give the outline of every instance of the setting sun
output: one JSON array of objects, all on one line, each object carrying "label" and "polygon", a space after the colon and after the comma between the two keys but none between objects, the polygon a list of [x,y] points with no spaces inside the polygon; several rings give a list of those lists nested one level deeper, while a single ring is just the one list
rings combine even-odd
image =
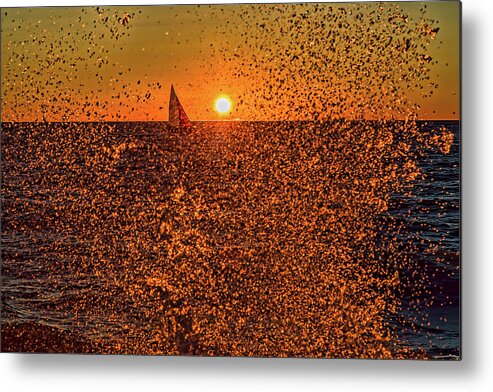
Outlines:
[{"label": "setting sun", "polygon": [[224,97],[219,97],[215,102],[215,110],[220,114],[227,114],[231,109],[231,102],[228,98]]}]

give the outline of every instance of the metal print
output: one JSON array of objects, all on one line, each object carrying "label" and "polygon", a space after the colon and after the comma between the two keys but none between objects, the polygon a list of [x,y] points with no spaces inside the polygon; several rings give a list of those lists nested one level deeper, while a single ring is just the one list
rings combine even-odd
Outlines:
[{"label": "metal print", "polygon": [[459,179],[460,110],[459,57],[460,2],[383,2],[158,6],[1,8],[1,351],[6,352],[40,352],[158,355],[415,359],[460,359]]}]

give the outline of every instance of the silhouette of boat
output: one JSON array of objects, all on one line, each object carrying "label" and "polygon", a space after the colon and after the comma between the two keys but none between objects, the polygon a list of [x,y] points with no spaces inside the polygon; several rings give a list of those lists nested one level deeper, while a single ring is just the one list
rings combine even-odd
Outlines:
[{"label": "silhouette of boat", "polygon": [[187,129],[193,127],[181,103],[178,98],[173,86],[172,84],[171,88],[169,106],[169,117],[168,122],[170,126],[174,127],[178,127],[182,129]]}]

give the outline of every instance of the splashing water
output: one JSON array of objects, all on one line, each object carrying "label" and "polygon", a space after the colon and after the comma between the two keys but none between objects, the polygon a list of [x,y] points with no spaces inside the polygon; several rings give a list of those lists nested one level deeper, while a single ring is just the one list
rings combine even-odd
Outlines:
[{"label": "splashing water", "polygon": [[[135,119],[138,113],[154,113],[161,81],[127,66],[114,52],[139,40],[134,36],[149,13],[120,7],[71,9],[65,19],[58,9],[42,10],[44,17],[33,25],[30,10],[2,10],[2,283],[3,347],[26,351],[57,350],[55,345],[17,346],[29,324],[53,329],[56,342],[81,340],[85,345],[58,350],[115,353],[384,358],[433,358],[431,336],[435,323],[437,302],[458,316],[457,223],[446,217],[457,212],[455,187],[449,199],[430,186],[440,166],[426,167],[448,153],[457,158],[455,125],[418,122],[418,96],[429,89],[431,71],[436,64],[426,50],[440,33],[422,8],[419,20],[405,15],[396,4],[359,4],[342,7],[325,4],[168,7],[170,14],[188,15],[194,20],[209,20],[217,36],[228,33],[228,44],[215,40],[204,50],[232,73],[235,84],[250,86],[234,96],[245,119],[270,121],[196,122],[193,129],[182,133],[159,122],[104,122]],[[203,66],[209,56],[197,60],[200,83],[227,83],[210,67]],[[418,213],[436,213],[439,232],[434,235],[429,222],[420,224]],[[226,15],[238,18],[236,26],[213,23]],[[441,181],[458,182],[457,170]],[[173,40],[187,46],[186,37],[175,34]],[[455,356],[458,337],[449,344]],[[441,213],[444,200],[453,206]]]}]

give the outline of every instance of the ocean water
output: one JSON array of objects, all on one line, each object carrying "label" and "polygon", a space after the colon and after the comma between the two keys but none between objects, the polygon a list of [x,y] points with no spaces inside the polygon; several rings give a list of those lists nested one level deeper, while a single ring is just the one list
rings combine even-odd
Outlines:
[{"label": "ocean water", "polygon": [[[449,153],[428,152],[419,163],[425,177],[415,182],[411,197],[394,196],[394,205],[390,212],[396,216],[405,216],[406,233],[419,244],[414,255],[420,268],[427,274],[425,299],[434,297],[433,301],[428,302],[426,315],[414,318],[413,331],[402,328],[403,335],[410,344],[426,347],[429,354],[435,358],[458,358],[460,354],[460,123],[454,121],[430,122],[421,124],[424,129],[431,129],[443,126],[454,133],[454,140]],[[410,300],[406,297],[405,302]],[[408,314],[409,310],[403,312]]]},{"label": "ocean water", "polygon": [[[363,122],[299,123],[223,122],[195,123],[193,130],[182,131],[158,122],[140,123],[2,123],[2,240],[2,330],[44,327],[88,344],[87,352],[181,355],[217,355],[456,359],[460,354],[459,285],[460,176],[459,122],[432,122],[415,124]],[[422,142],[426,134],[432,142],[437,131],[453,134],[453,142],[448,153]],[[38,342],[27,342],[27,351],[36,351]],[[16,340],[15,333],[4,338]]]}]

